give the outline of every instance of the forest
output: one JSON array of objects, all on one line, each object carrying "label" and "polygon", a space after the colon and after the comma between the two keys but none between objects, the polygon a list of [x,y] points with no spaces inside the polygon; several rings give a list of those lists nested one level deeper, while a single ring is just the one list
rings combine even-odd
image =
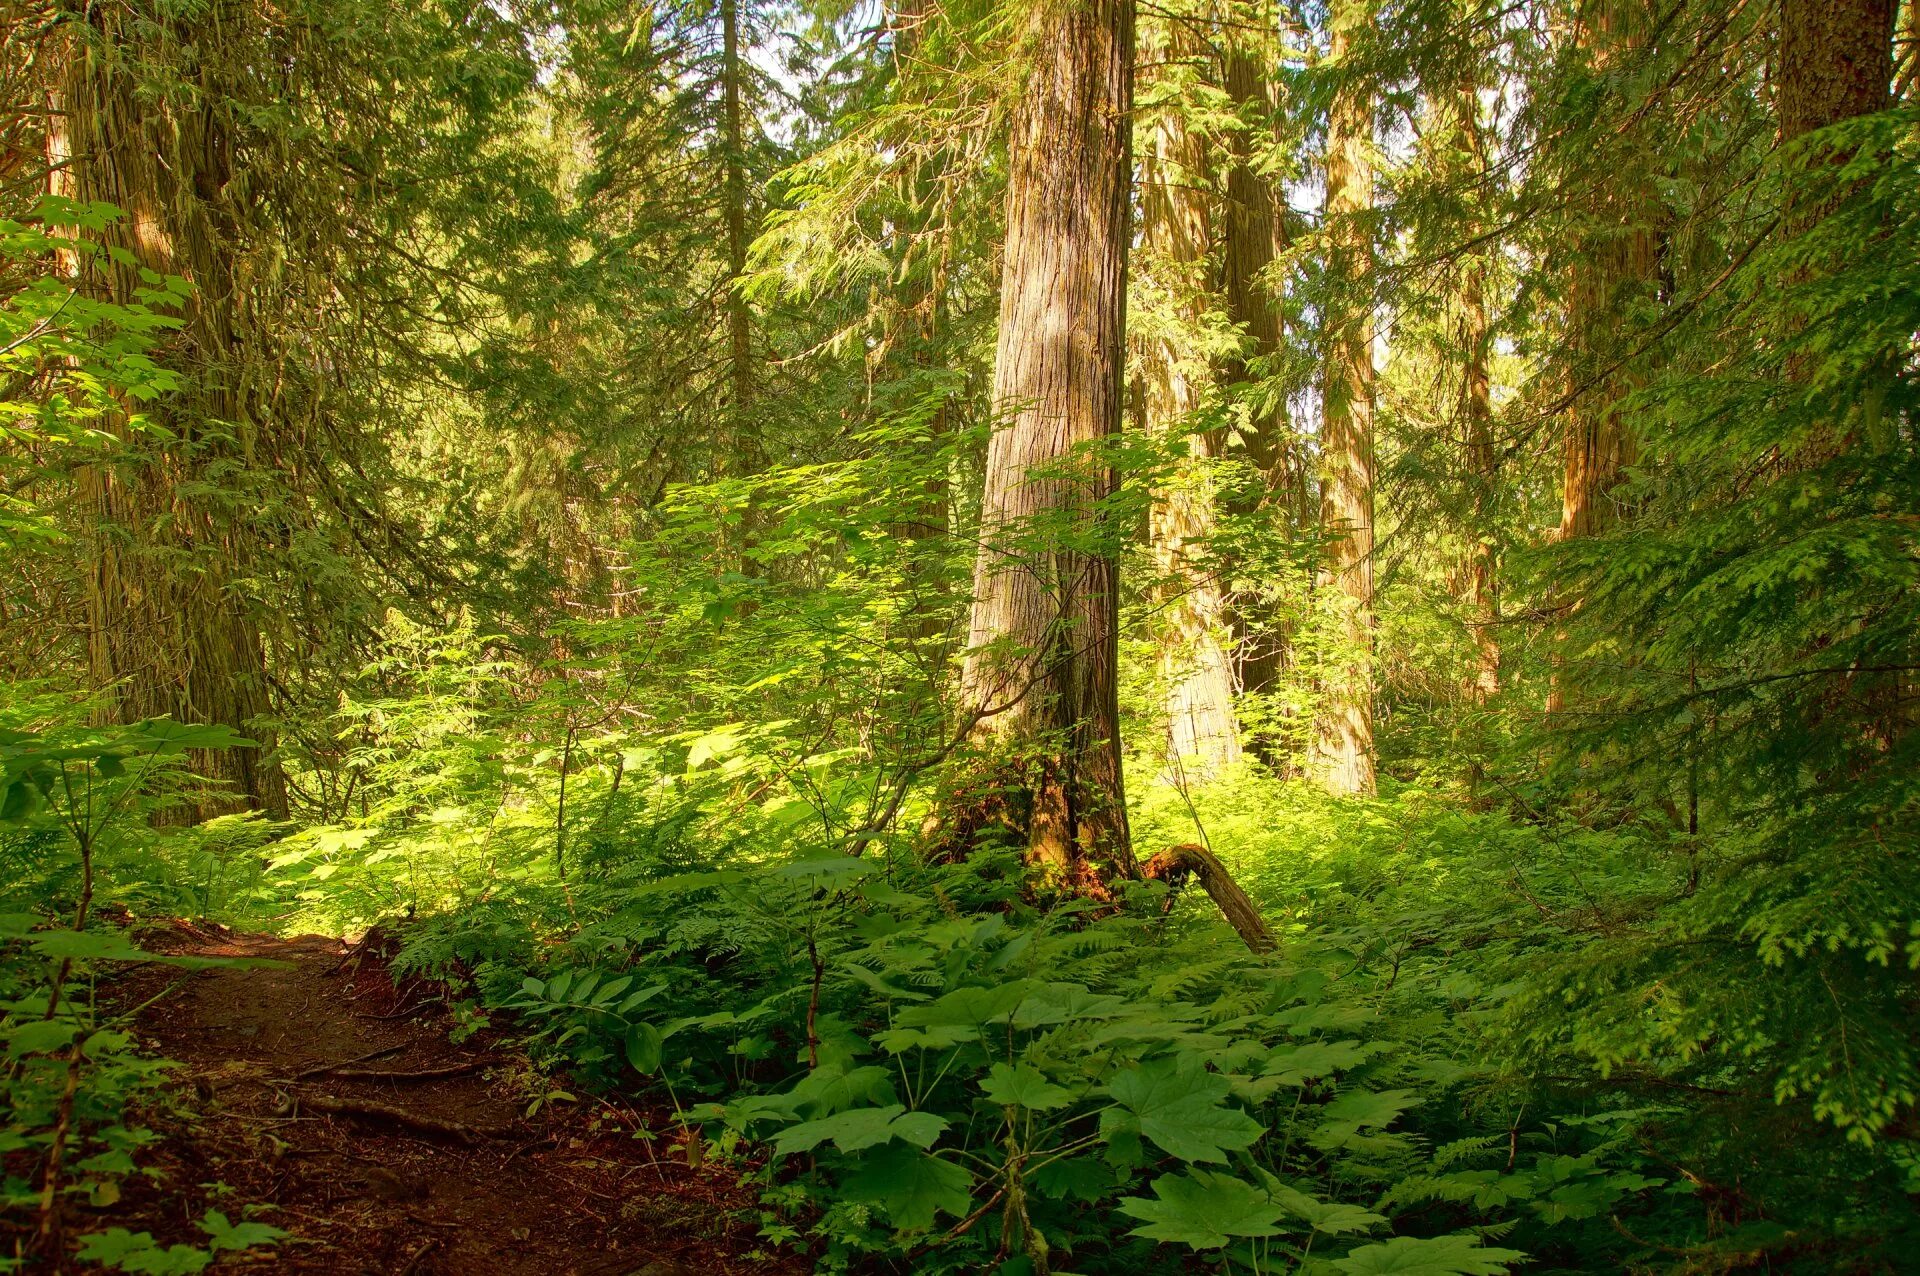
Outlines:
[{"label": "forest", "polygon": [[1825,0],[0,0],[0,1272],[657,1275],[752,1272],[1107,1274],[1891,1273],[1920,1270],[1920,1]]}]

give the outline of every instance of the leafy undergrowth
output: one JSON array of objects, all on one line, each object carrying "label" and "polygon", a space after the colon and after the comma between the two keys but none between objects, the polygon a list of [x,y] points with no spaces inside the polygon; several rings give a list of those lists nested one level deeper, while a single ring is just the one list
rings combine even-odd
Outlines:
[{"label": "leafy undergrowth", "polygon": [[[1784,1106],[1750,1063],[1646,1051],[1609,1065],[1590,1044],[1624,1025],[1566,991],[1583,970],[1647,938],[1666,867],[1623,832],[1567,831],[1459,809],[1411,788],[1379,803],[1332,802],[1250,773],[1192,793],[1143,784],[1134,822],[1143,845],[1206,835],[1260,900],[1282,942],[1274,955],[1250,955],[1200,896],[1142,883],[1115,907],[1046,895],[1024,877],[1016,851],[984,844],[960,863],[925,864],[906,838],[821,836],[856,827],[872,782],[800,800],[777,787],[777,729],[733,727],[611,753],[616,765],[574,770],[570,798],[589,815],[562,844],[542,805],[551,773],[500,736],[456,729],[443,701],[413,708],[432,748],[384,747],[388,801],[355,822],[299,828],[231,817],[181,829],[154,822],[172,761],[197,738],[167,724],[6,740],[10,890],[4,951],[8,1204],[16,1235],[31,1230],[53,1162],[60,1207],[95,1218],[71,1251],[130,1271],[219,1259],[218,1245],[274,1241],[250,1222],[300,1233],[285,1217],[247,1218],[208,1197],[167,1234],[115,1217],[118,1193],[165,1162],[145,1122],[168,1070],[96,988],[110,971],[188,967],[226,958],[137,948],[122,926],[129,917],[211,913],[287,931],[358,932],[384,917],[400,940],[395,976],[443,983],[442,1043],[505,1038],[534,1065],[514,1081],[516,1122],[599,1103],[656,1109],[608,1155],[633,1164],[668,1130],[682,1162],[747,1185],[749,1249],[821,1270],[1139,1273],[1205,1270],[1466,1276],[1515,1270],[1898,1270],[1900,1141],[1866,1142]],[[637,1190],[616,1182],[595,1189],[620,1202]]]},{"label": "leafy undergrowth", "polygon": [[1034,902],[1010,853],[985,853],[945,868],[846,856],[756,861],[748,854],[696,868],[629,862],[576,884],[573,905],[588,921],[530,944],[523,911],[504,899],[416,924],[401,967],[469,970],[480,1006],[512,1012],[552,1059],[607,1087],[652,1076],[726,1155],[769,1144],[773,1159],[759,1174],[775,1216],[766,1235],[806,1247],[827,1270],[878,1257],[917,1271],[1175,1272],[1199,1263],[1259,1271],[1496,1273],[1523,1256],[1519,1244],[1554,1245],[1554,1225],[1598,1218],[1662,1184],[1619,1139],[1619,1114],[1522,1129],[1492,1107],[1482,1132],[1439,1147],[1420,1133],[1420,1114],[1468,1108],[1490,1077],[1451,1058],[1444,1024],[1388,1017],[1389,993],[1354,977],[1354,953],[1296,938],[1275,958],[1249,956],[1218,925],[1162,921],[1160,888],[1142,887],[1124,911]]}]

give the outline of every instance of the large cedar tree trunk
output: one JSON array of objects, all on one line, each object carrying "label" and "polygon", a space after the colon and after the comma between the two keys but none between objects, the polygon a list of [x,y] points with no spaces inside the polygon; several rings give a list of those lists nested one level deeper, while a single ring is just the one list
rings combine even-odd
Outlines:
[{"label": "large cedar tree trunk", "polygon": [[[138,408],[149,428],[134,429],[126,417],[109,424],[120,446],[114,460],[86,467],[80,485],[96,526],[87,615],[92,683],[104,694],[105,716],[122,723],[166,715],[180,722],[225,724],[271,747],[271,736],[255,721],[270,712],[263,640],[253,606],[239,584],[254,557],[244,513],[213,493],[222,465],[246,461],[255,449],[257,423],[242,388],[249,373],[234,262],[238,232],[226,199],[233,159],[229,125],[215,97],[182,92],[156,102],[141,96],[134,64],[145,57],[212,58],[222,23],[241,20],[226,4],[149,25],[123,8],[99,4],[66,10],[65,60],[48,132],[51,192],[80,201],[106,201],[125,213],[101,238],[132,256],[112,264],[104,253],[65,262],[77,284],[125,304],[136,300],[143,270],[185,277],[193,286],[180,329],[166,340],[157,357],[184,378],[180,392]],[[249,807],[284,817],[287,799],[283,774],[265,747],[194,753],[195,769],[224,786],[195,803],[201,817]],[[197,77],[189,64],[179,71],[190,85]]]},{"label": "large cedar tree trunk", "polygon": [[[1230,642],[1231,616],[1222,575],[1207,546],[1218,527],[1209,463],[1222,453],[1219,431],[1194,428],[1210,367],[1197,339],[1206,319],[1210,239],[1204,147],[1188,127],[1182,102],[1171,102],[1155,115],[1141,169],[1142,241],[1168,313],[1141,353],[1141,410],[1151,433],[1184,437],[1190,465],[1177,467],[1155,496],[1150,523],[1152,549],[1163,591],[1159,616],[1160,675],[1166,689],[1168,768],[1182,778],[1209,780],[1240,757]],[[1170,60],[1196,56],[1191,39],[1175,24],[1163,52]]]},{"label": "large cedar tree trunk", "polygon": [[[1315,770],[1331,793],[1370,796],[1376,787],[1373,745],[1373,568],[1374,386],[1370,232],[1365,221],[1372,202],[1372,101],[1361,77],[1347,74],[1337,92],[1330,119],[1326,169],[1326,212],[1331,240],[1330,273],[1342,290],[1341,311],[1331,319],[1323,388],[1322,453],[1322,518],[1327,547],[1320,588],[1324,607],[1331,613],[1337,649],[1325,672],[1314,749]],[[1337,65],[1349,60],[1356,34],[1370,21],[1368,0],[1342,0],[1333,7],[1330,56]]]},{"label": "large cedar tree trunk", "polygon": [[1117,566],[1111,550],[1096,542],[1096,504],[1114,488],[1106,460],[1084,454],[1118,432],[1121,418],[1126,263],[1128,246],[1133,15],[1130,0],[1050,0],[1033,8],[1025,33],[1030,72],[1011,127],[1004,255],[993,398],[1004,419],[989,442],[963,692],[976,715],[975,738],[995,746],[1008,775],[1031,797],[1029,856],[1043,872],[1068,888],[1098,893],[1112,878],[1136,876],[1123,795],[1117,702]]}]

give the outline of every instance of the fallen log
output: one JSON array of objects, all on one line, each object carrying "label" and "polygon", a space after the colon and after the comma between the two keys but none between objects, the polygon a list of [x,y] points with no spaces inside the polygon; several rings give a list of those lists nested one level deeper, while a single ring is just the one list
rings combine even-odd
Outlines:
[{"label": "fallen log", "polygon": [[1277,943],[1253,902],[1233,879],[1227,869],[1211,851],[1197,844],[1188,843],[1171,846],[1150,857],[1140,868],[1143,878],[1164,882],[1176,890],[1190,878],[1196,879],[1249,949],[1256,954],[1274,951]]}]

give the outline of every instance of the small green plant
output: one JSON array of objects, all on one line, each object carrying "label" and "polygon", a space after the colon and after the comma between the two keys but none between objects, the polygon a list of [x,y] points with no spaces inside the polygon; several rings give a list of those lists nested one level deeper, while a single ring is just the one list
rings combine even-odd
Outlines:
[{"label": "small green plant", "polygon": [[224,1253],[235,1253],[275,1244],[289,1235],[284,1230],[256,1221],[231,1222],[226,1214],[210,1209],[197,1225],[210,1238],[203,1247],[184,1244],[160,1245],[149,1232],[134,1232],[117,1227],[84,1236],[76,1258],[106,1267],[143,1276],[190,1276],[205,1269]]},{"label": "small green plant", "polygon": [[0,981],[8,995],[0,1003],[0,1037],[9,1064],[0,1085],[9,1117],[0,1132],[0,1151],[35,1151],[40,1163],[37,1185],[10,1177],[4,1186],[9,1205],[31,1205],[38,1215],[34,1243],[44,1253],[59,1242],[62,1198],[75,1193],[103,1207],[119,1199],[118,1180],[133,1170],[132,1152],[153,1136],[123,1121],[132,1100],[159,1082],[167,1065],[139,1054],[130,1035],[104,1017],[93,995],[94,974],[105,966],[134,963],[217,964],[208,959],[173,958],[142,951],[118,927],[99,925],[100,858],[118,853],[123,840],[137,840],[141,818],[165,800],[170,768],[187,750],[221,748],[246,743],[226,728],[188,727],[163,719],[117,728],[67,728],[38,733],[0,730],[0,840],[44,855],[42,873],[13,883],[15,910],[0,913]]}]

